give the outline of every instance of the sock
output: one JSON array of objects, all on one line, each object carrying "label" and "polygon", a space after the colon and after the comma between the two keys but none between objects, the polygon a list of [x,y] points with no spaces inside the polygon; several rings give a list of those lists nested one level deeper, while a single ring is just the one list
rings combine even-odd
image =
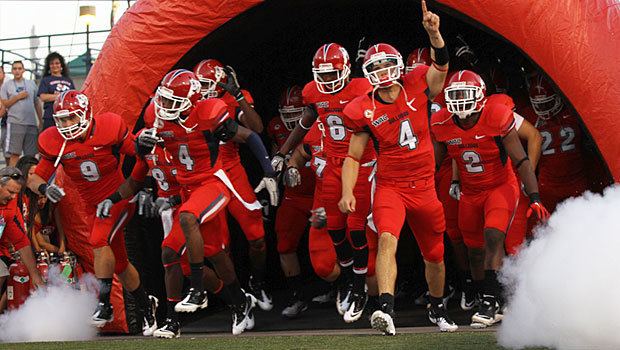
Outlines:
[{"label": "sock", "polygon": [[202,292],[204,290],[203,281],[203,269],[204,263],[190,263],[191,274],[190,279],[190,285],[194,290]]},{"label": "sock", "polygon": [[441,297],[434,297],[429,295],[429,300],[432,308],[443,308],[443,298]]},{"label": "sock", "polygon": [[245,294],[241,288],[238,280],[234,280],[231,284],[223,286],[220,291],[216,295],[220,296],[228,306],[232,308],[235,307],[239,307],[245,305],[246,299]]},{"label": "sock", "polygon": [[365,285],[368,268],[368,247],[365,230],[351,230],[350,234],[353,256],[353,291],[360,294],[365,292]]},{"label": "sock", "polygon": [[394,297],[392,294],[386,293],[381,293],[379,297],[379,306],[380,310],[391,315],[395,314],[394,313]]},{"label": "sock", "polygon": [[100,283],[99,300],[99,302],[104,303],[102,304],[109,305],[110,303],[110,296],[112,285],[113,278],[103,278],[99,279]]},{"label": "sock", "polygon": [[150,303],[147,294],[144,289],[142,284],[140,283],[138,287],[134,290],[129,293],[135,298],[138,308],[144,312],[150,312],[149,307]]},{"label": "sock", "polygon": [[178,315],[174,308],[175,306],[180,300],[176,300],[171,298],[167,298],[167,318],[171,318],[170,319],[175,322],[178,322]]},{"label": "sock", "polygon": [[486,295],[492,295],[497,301],[501,293],[501,286],[497,278],[497,271],[493,270],[485,270],[484,287],[483,293]]},{"label": "sock", "polygon": [[249,250],[249,254],[251,274],[254,281],[261,282],[265,281],[265,273],[266,251],[266,247],[264,241],[262,245],[255,244],[251,244]]},{"label": "sock", "polygon": [[292,276],[286,277],[286,286],[287,284],[289,290],[291,290],[296,297],[300,300],[304,300],[302,299],[301,284],[301,276],[299,275],[294,275],[296,276]]},{"label": "sock", "polygon": [[349,241],[346,236],[346,232],[345,228],[340,230],[330,230],[328,231],[334,245],[339,263],[343,267],[349,266],[352,264],[353,254],[353,250]]}]

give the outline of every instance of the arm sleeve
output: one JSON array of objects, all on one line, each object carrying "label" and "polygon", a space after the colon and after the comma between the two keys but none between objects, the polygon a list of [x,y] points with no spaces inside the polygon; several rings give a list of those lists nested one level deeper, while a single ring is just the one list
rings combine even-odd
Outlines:
[{"label": "arm sleeve", "polygon": [[[500,125],[500,129],[499,131],[501,136],[504,137],[513,129],[515,129],[516,123],[515,119],[511,110],[509,110],[504,112],[504,117],[502,118],[502,122]],[[506,109],[508,109],[507,106]]]},{"label": "arm sleeve", "polygon": [[144,182],[149,169],[148,165],[145,160],[140,157],[136,157],[136,162],[132,170],[131,177],[138,182]]}]

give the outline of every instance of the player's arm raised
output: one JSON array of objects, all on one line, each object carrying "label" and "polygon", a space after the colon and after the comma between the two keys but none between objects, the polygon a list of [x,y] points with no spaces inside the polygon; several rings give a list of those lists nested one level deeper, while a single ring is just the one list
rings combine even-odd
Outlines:
[{"label": "player's arm raised", "polygon": [[539,193],[538,186],[533,167],[528,157],[523,148],[516,129],[512,128],[502,139],[503,144],[507,152],[511,159],[515,164],[519,174],[520,178],[524,184],[526,192],[530,200],[530,209],[528,209],[528,218],[532,212],[535,212],[539,219],[546,220],[549,216],[549,214],[542,204]]},{"label": "player's arm raised", "polygon": [[428,10],[426,4],[426,0],[421,0],[422,12],[422,23],[424,28],[428,33],[431,46],[431,58],[434,60],[426,75],[426,80],[429,90],[429,100],[433,100],[442,91],[448,71],[449,55],[448,51],[442,36],[439,30],[440,24],[440,19],[438,15]]},{"label": "player's arm raised", "polygon": [[250,102],[247,101],[240,86],[235,72],[231,66],[225,66],[224,69],[227,79],[226,84],[219,82],[217,84],[231,94],[235,98],[238,103],[242,113],[239,116],[239,121],[246,127],[258,133],[262,133],[264,127],[263,126],[262,121],[259,115],[255,110]]},{"label": "player's arm raised", "polygon": [[344,213],[350,213],[355,211],[356,204],[356,200],[354,196],[353,190],[357,181],[359,170],[360,162],[367,144],[370,138],[370,134],[366,132],[358,132],[353,134],[352,134],[349,145],[348,155],[344,161],[342,169],[342,197],[338,204],[340,210]]}]

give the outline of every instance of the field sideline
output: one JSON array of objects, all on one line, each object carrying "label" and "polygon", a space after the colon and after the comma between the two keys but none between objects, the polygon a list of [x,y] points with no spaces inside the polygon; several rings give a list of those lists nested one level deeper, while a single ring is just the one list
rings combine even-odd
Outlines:
[{"label": "field sideline", "polygon": [[[162,349],[240,349],[244,350],[253,349],[353,349],[357,350],[370,349],[473,349],[481,350],[492,349],[503,349],[497,345],[494,332],[479,332],[464,331],[453,333],[421,332],[416,329],[412,332],[400,333],[393,337],[378,336],[368,332],[361,332],[357,334],[342,334],[318,335],[291,335],[286,332],[265,332],[269,334],[250,334],[236,337],[225,335],[185,334],[180,339],[168,340],[138,337],[111,337],[107,340],[104,336],[95,341],[81,342],[16,343],[12,344],[0,344],[0,349],[22,350],[57,349],[67,350],[80,349],[106,350],[131,349],[157,350]],[[319,334],[321,331],[315,331],[311,334]]]}]

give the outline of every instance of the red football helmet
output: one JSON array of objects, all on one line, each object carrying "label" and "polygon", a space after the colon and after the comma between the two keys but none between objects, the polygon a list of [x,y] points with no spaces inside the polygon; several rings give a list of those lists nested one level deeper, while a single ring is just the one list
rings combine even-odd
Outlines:
[{"label": "red football helmet", "polygon": [[456,114],[459,118],[464,119],[473,113],[480,112],[484,107],[486,100],[486,86],[482,78],[477,74],[468,70],[462,70],[453,74],[449,80],[448,85],[444,90],[446,104],[447,110],[451,113]]},{"label": "red football helmet", "polygon": [[288,131],[292,131],[302,116],[305,106],[303,102],[302,89],[296,85],[286,89],[286,90],[282,92],[280,99],[279,106],[280,117]]},{"label": "red football helmet", "polygon": [[201,93],[204,98],[213,98],[221,96],[225,92],[223,88],[217,85],[218,82],[223,83],[227,83],[227,77],[222,63],[214,59],[206,59],[198,63],[194,68],[194,72],[201,84]]},{"label": "red football helmet", "polygon": [[402,57],[398,50],[397,50],[389,44],[381,43],[372,46],[367,50],[362,68],[365,76],[373,86],[386,87],[390,86],[399,79],[404,69],[404,65]]},{"label": "red football helmet", "polygon": [[334,93],[343,89],[351,72],[351,65],[348,53],[345,48],[338,44],[334,43],[322,45],[313,56],[312,69],[314,80],[319,91],[323,93]]},{"label": "red football helmet", "polygon": [[183,112],[187,111],[193,107],[201,98],[201,86],[200,82],[194,73],[188,70],[182,69],[178,69],[170,72],[163,78],[160,85],[157,89],[154,101],[156,116],[163,120],[175,120],[179,118]]},{"label": "red football helmet", "polygon": [[74,90],[67,90],[58,95],[53,106],[53,117],[58,130],[65,140],[72,140],[82,135],[89,128],[92,118],[92,111],[90,107],[88,97],[81,92]]},{"label": "red football helmet", "polygon": [[561,111],[563,107],[563,102],[561,97],[554,89],[548,81],[541,74],[534,76],[530,82],[529,93],[530,102],[536,114],[543,119],[547,119]]},{"label": "red football helmet", "polygon": [[432,61],[430,55],[430,51],[427,47],[418,48],[413,50],[409,55],[407,59],[405,69],[405,73],[408,73],[418,66],[423,65],[431,65]]}]

